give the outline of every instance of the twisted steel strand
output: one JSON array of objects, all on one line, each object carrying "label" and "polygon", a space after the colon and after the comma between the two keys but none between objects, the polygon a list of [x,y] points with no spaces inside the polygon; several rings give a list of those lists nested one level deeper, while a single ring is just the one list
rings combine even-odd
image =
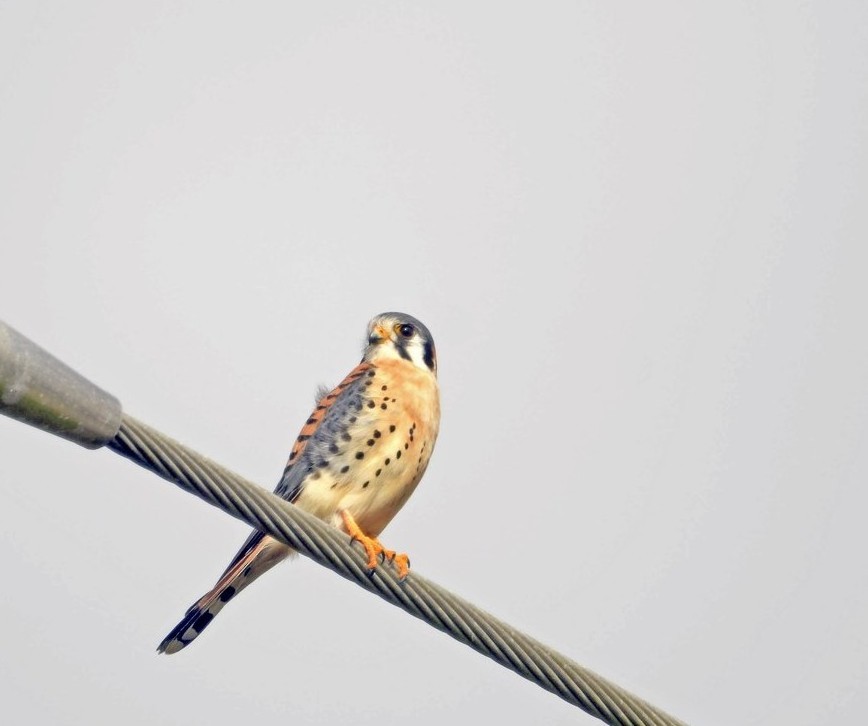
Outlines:
[{"label": "twisted steel strand", "polygon": [[299,551],[580,708],[610,724],[653,724],[667,726],[678,721],[413,572],[403,583],[398,581],[392,568],[383,567],[369,574],[362,553],[349,546],[349,539],[344,534],[133,419],[122,415],[121,403],[0,320],[0,412],[92,449],[105,445],[229,513],[289,544]]},{"label": "twisted steel strand", "polygon": [[547,690],[604,722],[621,726],[649,725],[676,726],[681,722],[497,619],[473,605],[413,572],[403,581],[399,581],[392,567],[379,567],[372,573],[366,568],[366,558],[345,534],[125,414],[118,431],[108,447],[213,505],[282,541],[314,560]]}]

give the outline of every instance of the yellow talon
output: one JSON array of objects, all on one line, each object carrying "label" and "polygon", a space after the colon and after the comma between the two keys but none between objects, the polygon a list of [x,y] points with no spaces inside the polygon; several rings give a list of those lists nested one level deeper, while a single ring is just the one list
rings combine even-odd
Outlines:
[{"label": "yellow talon", "polygon": [[407,555],[386,549],[377,538],[370,537],[364,533],[349,513],[345,509],[341,514],[345,529],[353,541],[357,541],[363,546],[368,557],[367,568],[372,571],[377,568],[377,556],[394,564],[397,569],[399,579],[403,580],[408,575],[410,562]]}]

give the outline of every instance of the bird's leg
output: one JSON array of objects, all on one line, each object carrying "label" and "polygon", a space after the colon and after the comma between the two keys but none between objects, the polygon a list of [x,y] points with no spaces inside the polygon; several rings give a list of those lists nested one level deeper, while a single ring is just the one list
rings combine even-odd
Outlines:
[{"label": "bird's leg", "polygon": [[368,557],[367,567],[373,571],[377,566],[377,555],[382,556],[384,560],[394,563],[398,571],[399,579],[403,579],[408,575],[410,562],[408,556],[385,548],[378,540],[365,534],[348,511],[342,510],[341,515],[346,531],[354,541],[358,541],[363,546]]}]

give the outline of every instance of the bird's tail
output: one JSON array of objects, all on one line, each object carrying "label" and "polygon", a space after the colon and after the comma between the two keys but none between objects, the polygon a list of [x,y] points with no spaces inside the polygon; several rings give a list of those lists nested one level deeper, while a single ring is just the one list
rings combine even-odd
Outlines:
[{"label": "bird's tail", "polygon": [[230,600],[273,566],[287,557],[292,551],[289,547],[260,532],[253,532],[213,588],[190,607],[185,615],[160,644],[156,650],[160,653],[173,654],[181,650],[195,639]]}]

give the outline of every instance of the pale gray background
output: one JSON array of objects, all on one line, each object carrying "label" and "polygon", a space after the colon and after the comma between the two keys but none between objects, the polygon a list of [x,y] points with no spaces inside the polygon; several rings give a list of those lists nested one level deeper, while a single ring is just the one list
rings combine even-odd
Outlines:
[{"label": "pale gray background", "polygon": [[[399,3],[0,2],[0,316],[122,399],[127,410],[270,488],[321,383],[335,383],[356,363],[367,318],[385,309],[407,310],[427,322],[439,345],[444,419],[438,449],[424,484],[385,535],[423,573],[694,724],[861,722],[868,707],[868,575],[865,556],[868,464],[868,250],[868,3],[746,2]],[[193,648],[173,658],[155,656],[154,647],[194,599],[211,584],[246,533],[245,527],[108,452],[92,453],[0,418],[0,703],[19,722],[166,724],[456,723],[486,716],[504,724],[593,722],[591,718],[305,560],[281,567],[232,604]]]}]

